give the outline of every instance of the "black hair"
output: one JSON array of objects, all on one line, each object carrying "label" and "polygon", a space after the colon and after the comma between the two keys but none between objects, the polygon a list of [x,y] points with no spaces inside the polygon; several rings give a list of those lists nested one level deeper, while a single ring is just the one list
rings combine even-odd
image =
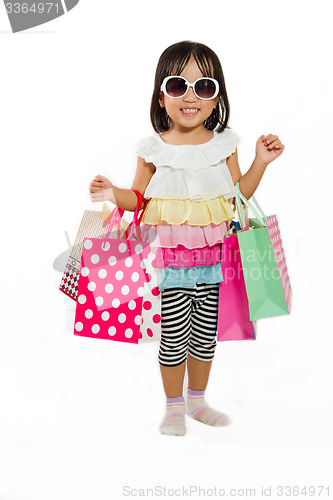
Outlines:
[{"label": "black hair", "polygon": [[192,56],[195,60],[203,76],[214,78],[219,82],[219,99],[218,103],[204,123],[205,128],[209,130],[214,130],[218,126],[216,132],[221,133],[227,126],[230,113],[230,108],[221,64],[218,57],[212,49],[201,43],[186,40],[174,44],[165,49],[161,55],[158,62],[155,74],[155,81],[150,110],[150,117],[154,130],[159,134],[167,131],[171,125],[171,120],[166,111],[165,107],[160,107],[159,102],[160,87],[165,77],[172,75],[180,75]]}]

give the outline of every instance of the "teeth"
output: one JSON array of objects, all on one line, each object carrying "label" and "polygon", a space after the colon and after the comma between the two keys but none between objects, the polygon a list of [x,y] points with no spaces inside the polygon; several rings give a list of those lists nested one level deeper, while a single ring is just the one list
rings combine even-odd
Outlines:
[{"label": "teeth", "polygon": [[193,108],[191,109],[183,109],[182,111],[186,112],[187,113],[195,113],[199,110],[197,109],[193,109]]}]

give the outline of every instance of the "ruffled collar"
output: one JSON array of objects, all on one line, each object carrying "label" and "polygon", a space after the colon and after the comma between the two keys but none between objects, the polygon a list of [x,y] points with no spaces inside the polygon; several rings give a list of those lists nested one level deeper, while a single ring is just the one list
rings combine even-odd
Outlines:
[{"label": "ruffled collar", "polygon": [[136,150],[138,155],[143,158],[149,163],[153,163],[156,168],[166,166],[177,169],[183,169],[196,171],[217,164],[235,152],[236,148],[242,139],[231,129],[226,129],[221,133],[214,132],[214,136],[207,142],[197,145],[172,145],[164,142],[160,135],[155,132],[152,136],[142,140],[138,145]]}]

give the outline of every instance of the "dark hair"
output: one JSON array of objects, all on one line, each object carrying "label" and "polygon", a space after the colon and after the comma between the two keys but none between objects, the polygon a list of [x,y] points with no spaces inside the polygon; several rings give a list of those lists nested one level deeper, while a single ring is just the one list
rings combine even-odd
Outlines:
[{"label": "dark hair", "polygon": [[218,103],[204,123],[205,128],[209,130],[214,130],[218,124],[220,126],[215,130],[219,133],[223,131],[227,126],[230,113],[230,108],[221,64],[217,55],[207,45],[187,40],[173,44],[166,49],[161,55],[158,62],[155,74],[155,81],[150,110],[150,116],[153,128],[158,133],[166,132],[171,127],[171,120],[166,111],[165,107],[161,108],[158,101],[161,85],[165,77],[173,74],[180,75],[186,65],[193,56],[203,76],[214,78],[219,82],[219,99]]}]

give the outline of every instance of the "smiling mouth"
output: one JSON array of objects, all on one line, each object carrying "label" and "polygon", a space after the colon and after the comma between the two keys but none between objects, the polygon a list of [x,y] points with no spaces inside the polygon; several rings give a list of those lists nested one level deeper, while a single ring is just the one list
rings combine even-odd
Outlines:
[{"label": "smiling mouth", "polygon": [[198,113],[199,109],[200,108],[183,108],[182,110],[181,108],[181,112],[186,115],[191,116],[196,115]]}]

